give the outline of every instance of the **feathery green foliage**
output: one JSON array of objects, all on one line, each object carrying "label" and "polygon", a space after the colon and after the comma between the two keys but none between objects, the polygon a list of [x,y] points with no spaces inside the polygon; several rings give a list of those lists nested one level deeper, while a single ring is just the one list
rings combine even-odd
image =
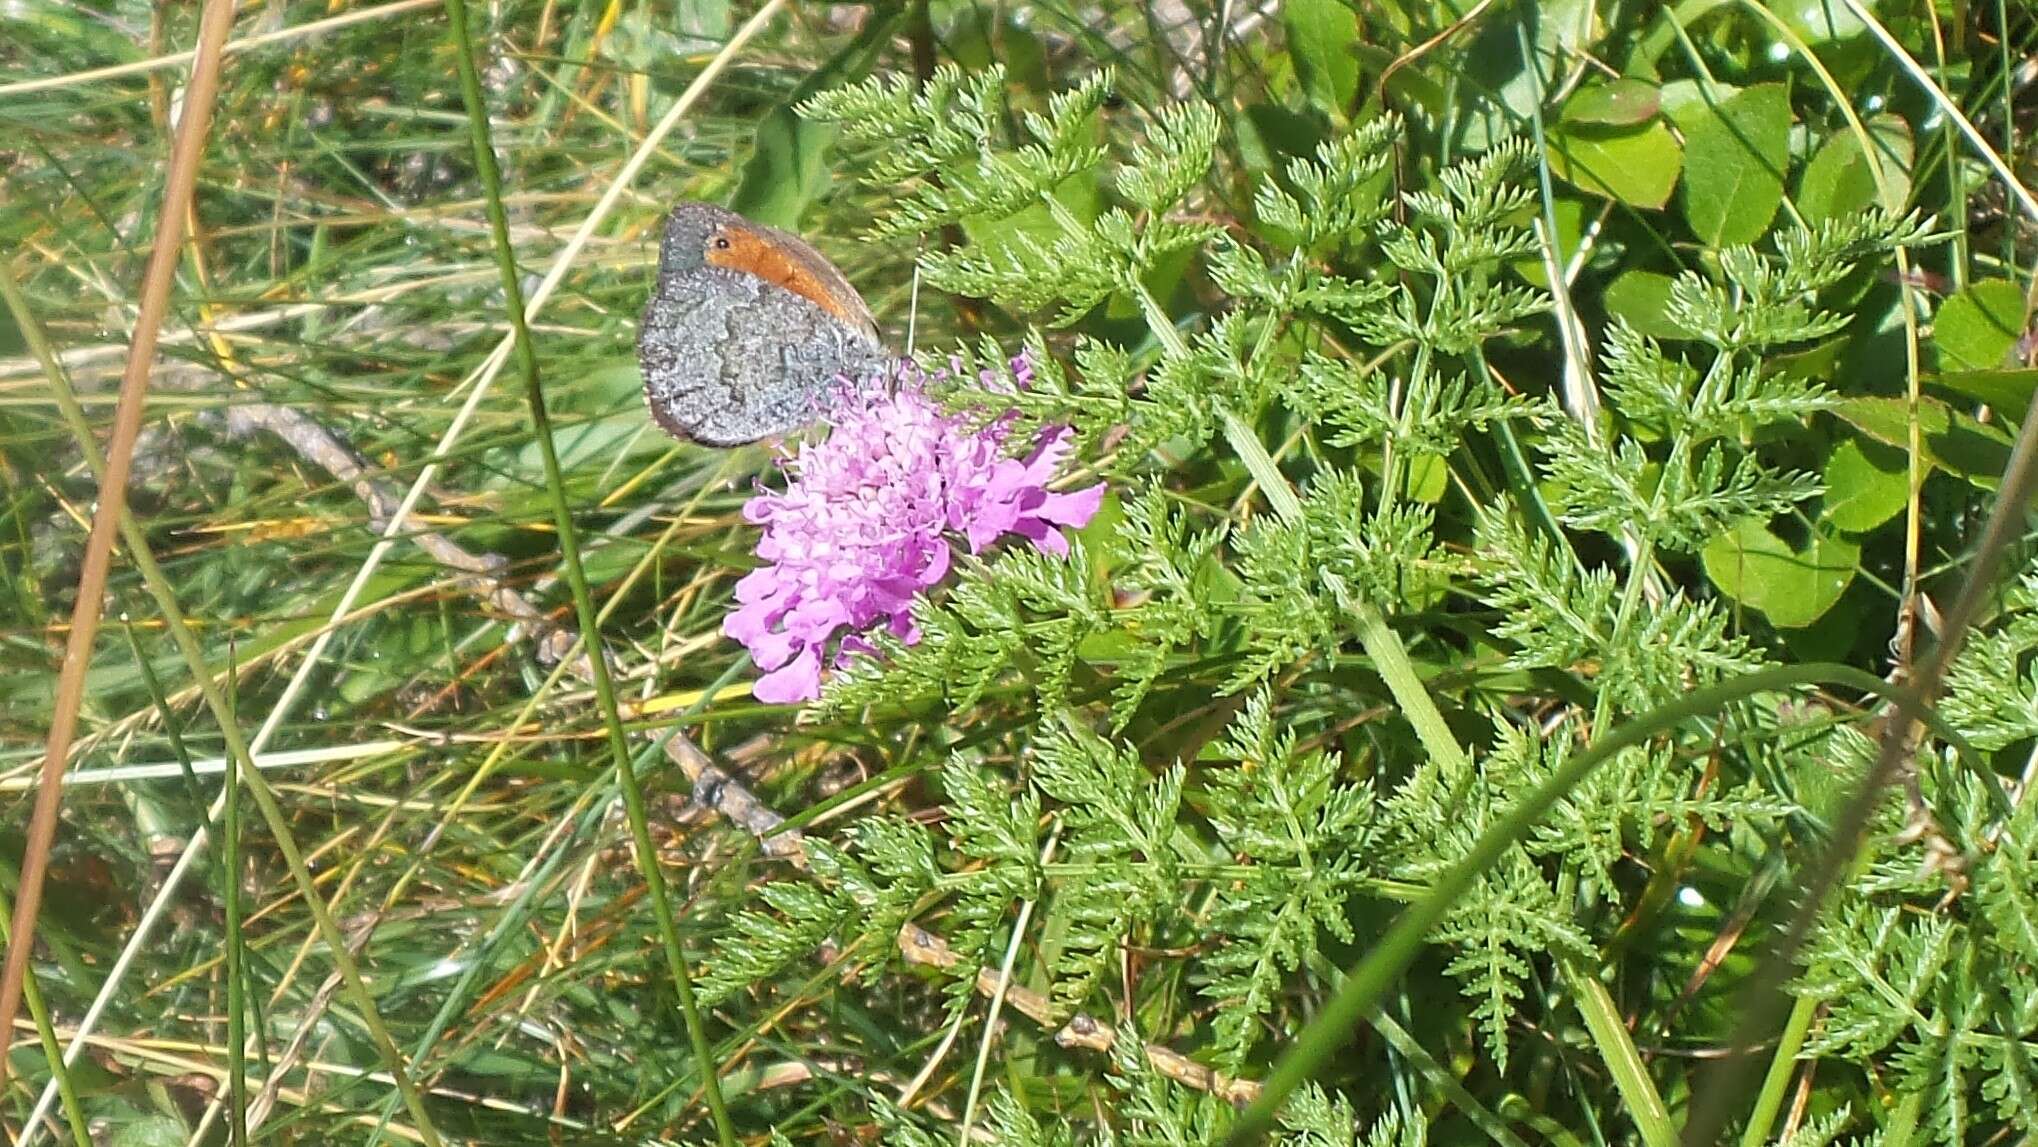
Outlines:
[{"label": "feathery green foliage", "polygon": [[[702,1070],[715,1070],[743,1142],[946,1144],[1044,1145],[1219,1143],[1399,918],[1567,764],[1695,690],[1813,661],[1909,682],[1948,621],[2031,399],[2030,224],[1964,127],[2025,173],[2035,22],[2015,5],[1512,5],[828,5],[764,20],[545,290],[535,288],[650,132],[753,11],[712,3],[563,7],[512,1],[472,13],[501,186],[479,180],[441,11],[285,2],[241,14],[149,407],[133,503],[208,661],[264,749],[277,799],[448,1139],[480,1143],[703,1141]],[[1268,1141],[1291,1147],[1667,1142],[1714,1103],[1745,1145],[2006,1143],[2038,1131],[2038,812],[2038,570],[2023,542],[1949,672],[1939,714],[1970,752],[1922,730],[1778,1001],[1740,992],[1801,910],[1795,895],[1894,718],[1850,688],[1755,693],[1610,754],[1450,901],[1410,967],[1282,1110]],[[1108,484],[1104,508],[1059,557],[1022,544],[971,554],[915,608],[916,640],[877,635],[805,713],[756,704],[721,622],[757,539],[741,505],[767,454],[672,445],[644,419],[631,347],[666,203],[717,199],[810,237],[869,301],[890,346],[937,372],[940,401],[1018,444],[1069,427],[1069,485]],[[94,491],[30,338],[45,331],[91,422],[104,429],[186,69],[194,7],[24,2],[0,18],[0,228],[24,296],[0,321],[0,885],[11,902],[28,789]],[[222,1142],[215,1085],[245,1063],[253,1141],[392,1142],[408,1127],[266,826],[235,822],[237,872],[197,856],[66,1082],[112,1142]],[[222,741],[136,572],[118,561],[107,611],[130,622],[96,657],[34,971],[57,1040],[68,1040],[218,789]],[[569,615],[556,517],[570,514],[651,810],[652,857],[624,830],[598,712],[552,624]],[[554,498],[523,402],[488,366],[506,321],[486,218],[497,206],[522,275],[565,488]],[[665,865],[713,1062],[688,1045],[642,872]],[[1705,1069],[1753,1015],[1784,1014],[1759,1096],[1719,1093]],[[53,1073],[22,1044],[0,1110],[11,1133]],[[677,723],[727,774],[693,783],[648,741]],[[286,683],[358,580],[295,701]],[[377,541],[413,481],[423,494],[386,553]]]}]

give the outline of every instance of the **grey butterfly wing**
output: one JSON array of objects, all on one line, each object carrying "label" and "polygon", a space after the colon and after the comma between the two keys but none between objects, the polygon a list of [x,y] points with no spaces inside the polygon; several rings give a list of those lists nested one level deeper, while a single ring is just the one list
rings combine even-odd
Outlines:
[{"label": "grey butterfly wing", "polygon": [[863,375],[883,362],[882,350],[872,337],[839,321],[807,299],[750,275],[708,266],[662,276],[640,323],[638,346],[647,402],[656,423],[675,436],[710,445],[734,445],[789,433],[814,421],[819,403],[838,375]]}]

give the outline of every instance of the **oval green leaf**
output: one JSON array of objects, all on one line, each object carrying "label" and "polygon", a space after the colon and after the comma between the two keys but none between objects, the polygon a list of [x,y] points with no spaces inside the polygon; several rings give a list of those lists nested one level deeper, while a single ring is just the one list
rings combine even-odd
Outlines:
[{"label": "oval green leaf", "polygon": [[1682,201],[1685,218],[1696,236],[1708,246],[1719,247],[1752,243],[1766,232],[1781,202],[1788,163],[1791,110],[1787,91],[1780,83],[1751,86],[1719,101],[1684,105],[1676,120],[1685,137],[1685,162]]},{"label": "oval green leaf", "polygon": [[[1995,489],[2011,455],[2012,437],[2000,427],[1980,421],[1938,399],[1923,395],[1919,400],[1918,423],[1923,454],[1931,464],[1985,489]],[[1856,397],[1837,402],[1832,411],[1869,438],[1900,450],[1909,449],[1909,421],[1906,399],[1894,397]]]},{"label": "oval green leaf", "polygon": [[1975,281],[1943,304],[1933,324],[1932,343],[1937,348],[1942,369],[1980,371],[2000,368],[2027,325],[2025,295],[2015,283],[2001,279]]},{"label": "oval green leaf", "polygon": [[[1900,211],[1909,198],[1915,149],[1909,126],[1901,117],[1885,113],[1867,121],[1866,126],[1876,163],[1872,167],[1859,137],[1844,128],[1825,140],[1814,153],[1801,178],[1796,202],[1802,215],[1810,222],[1838,219],[1878,204],[1891,211]],[[1879,168],[1884,187],[1879,195],[1875,179]]]},{"label": "oval green leaf", "polygon": [[1866,443],[1850,438],[1840,442],[1828,459],[1822,476],[1826,491],[1820,520],[1838,530],[1854,533],[1870,531],[1903,510],[1909,499],[1908,471],[1902,452],[1877,443]]},{"label": "oval green leaf", "polygon": [[1798,628],[1809,625],[1831,609],[1852,581],[1858,566],[1859,547],[1838,538],[1816,535],[1804,550],[1796,550],[1770,532],[1761,522],[1749,519],[1706,545],[1701,558],[1710,580],[1726,595],[1759,612],[1778,628]]},{"label": "oval green leaf", "polygon": [[1651,120],[1657,115],[1661,102],[1659,89],[1654,85],[1626,77],[1619,77],[1609,82],[1583,86],[1564,103],[1562,119],[1565,123],[1610,126],[1630,126]]},{"label": "oval green leaf", "polygon": [[1612,129],[1583,125],[1571,127],[1559,124],[1548,132],[1548,157],[1551,169],[1559,177],[1592,194],[1609,197],[1630,206],[1655,210],[1666,205],[1683,165],[1683,153],[1667,126],[1658,119],[1633,128]]},{"label": "oval green leaf", "polygon": [[1690,331],[1674,322],[1666,314],[1674,280],[1670,276],[1647,270],[1631,270],[1621,274],[1608,285],[1602,297],[1602,303],[1609,315],[1624,320],[1639,333],[1658,339],[1689,339],[1693,337]]},{"label": "oval green leaf", "polygon": [[2038,368],[2020,367],[1991,370],[1946,372],[1926,379],[1932,385],[1986,404],[2010,419],[2021,423],[2032,402],[2034,391],[2038,391]]},{"label": "oval green leaf", "polygon": [[1312,103],[1335,118],[1342,119],[1353,100],[1358,87],[1358,62],[1352,50],[1359,40],[1358,19],[1350,6],[1340,0],[1289,0],[1282,7],[1288,43],[1298,78]]}]

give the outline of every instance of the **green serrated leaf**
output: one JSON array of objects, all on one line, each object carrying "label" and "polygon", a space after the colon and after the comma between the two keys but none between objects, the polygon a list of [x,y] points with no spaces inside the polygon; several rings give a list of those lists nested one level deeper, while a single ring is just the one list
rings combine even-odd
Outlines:
[{"label": "green serrated leaf", "polygon": [[1952,370],[1989,370],[2004,367],[2006,358],[2027,324],[2025,293],[2013,282],[2004,279],[1977,280],[1942,304],[1933,324],[1932,344],[1939,352],[1941,367]]},{"label": "green serrated leaf", "polygon": [[1839,539],[1817,534],[1802,551],[1777,538],[1761,522],[1748,519],[1705,546],[1701,559],[1709,577],[1721,591],[1747,607],[1760,611],[1772,624],[1784,629],[1811,625],[1837,602],[1855,576],[1860,554],[1858,545]]},{"label": "green serrated leaf", "polygon": [[1660,210],[1668,201],[1684,164],[1683,152],[1667,126],[1658,120],[1626,129],[1557,125],[1548,132],[1548,157],[1552,171],[1559,177],[1593,194],[1609,197],[1634,207]]},{"label": "green serrated leaf", "polygon": [[[1900,211],[1909,199],[1914,148],[1910,127],[1901,117],[1887,113],[1868,119],[1866,125],[1877,165],[1872,166],[1859,138],[1850,130],[1840,130],[1820,144],[1801,176],[1796,202],[1801,214],[1810,224],[1839,219],[1878,204],[1891,211]],[[1878,194],[1875,176],[1878,165],[1885,189]]]},{"label": "green serrated leaf", "polygon": [[[1920,397],[1919,412],[1920,436],[1925,456],[1934,465],[1985,489],[1995,489],[2008,461],[2013,439],[1999,427],[1981,422],[1933,397]],[[1899,449],[1909,449],[1909,420],[1905,399],[1890,397],[1860,397],[1841,400],[1833,406],[1834,413],[1874,440]]]},{"label": "green serrated leaf", "polygon": [[1684,216],[1699,240],[1713,248],[1752,243],[1766,232],[1780,204],[1789,157],[1791,110],[1787,89],[1781,83],[1753,86],[1711,103],[1687,104],[1671,115],[1685,135],[1685,161],[1682,200]]},{"label": "green serrated leaf", "polygon": [[1657,86],[1635,79],[1620,77],[1608,82],[1583,86],[1565,102],[1561,115],[1562,123],[1610,126],[1628,126],[1643,123],[1654,118],[1660,109],[1661,93]]},{"label": "green serrated leaf", "polygon": [[1855,533],[1871,530],[1900,512],[1908,502],[1909,480],[1903,454],[1880,444],[1863,442],[1850,438],[1840,443],[1828,459],[1822,476],[1826,492],[1820,520],[1840,530]]}]

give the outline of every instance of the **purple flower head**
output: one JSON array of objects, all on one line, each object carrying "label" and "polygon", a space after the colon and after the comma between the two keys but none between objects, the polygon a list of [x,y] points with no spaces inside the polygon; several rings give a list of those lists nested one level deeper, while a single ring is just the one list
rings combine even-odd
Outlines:
[{"label": "purple flower head", "polygon": [[[791,478],[783,494],[761,489],[744,507],[744,517],[763,528],[756,552],[766,563],[740,580],[723,631],[746,646],[762,673],[753,696],[771,703],[817,699],[823,668],[873,649],[865,635],[880,625],[908,645],[920,637],[909,613],[917,594],[946,577],[959,542],[974,554],[1013,534],[1054,555],[1069,550],[1061,528],[1086,525],[1102,503],[1103,483],[1070,493],[1049,492],[1047,485],[1072,448],[1072,431],[1061,427],[1044,430],[1024,457],[1007,456],[1008,418],[971,432],[965,419],[947,414],[926,395],[920,370],[908,361],[866,379],[842,381],[827,420],[833,430],[823,442],[803,444],[778,464]],[[1032,363],[1023,354],[1010,365],[1020,386],[1031,377]]]}]

